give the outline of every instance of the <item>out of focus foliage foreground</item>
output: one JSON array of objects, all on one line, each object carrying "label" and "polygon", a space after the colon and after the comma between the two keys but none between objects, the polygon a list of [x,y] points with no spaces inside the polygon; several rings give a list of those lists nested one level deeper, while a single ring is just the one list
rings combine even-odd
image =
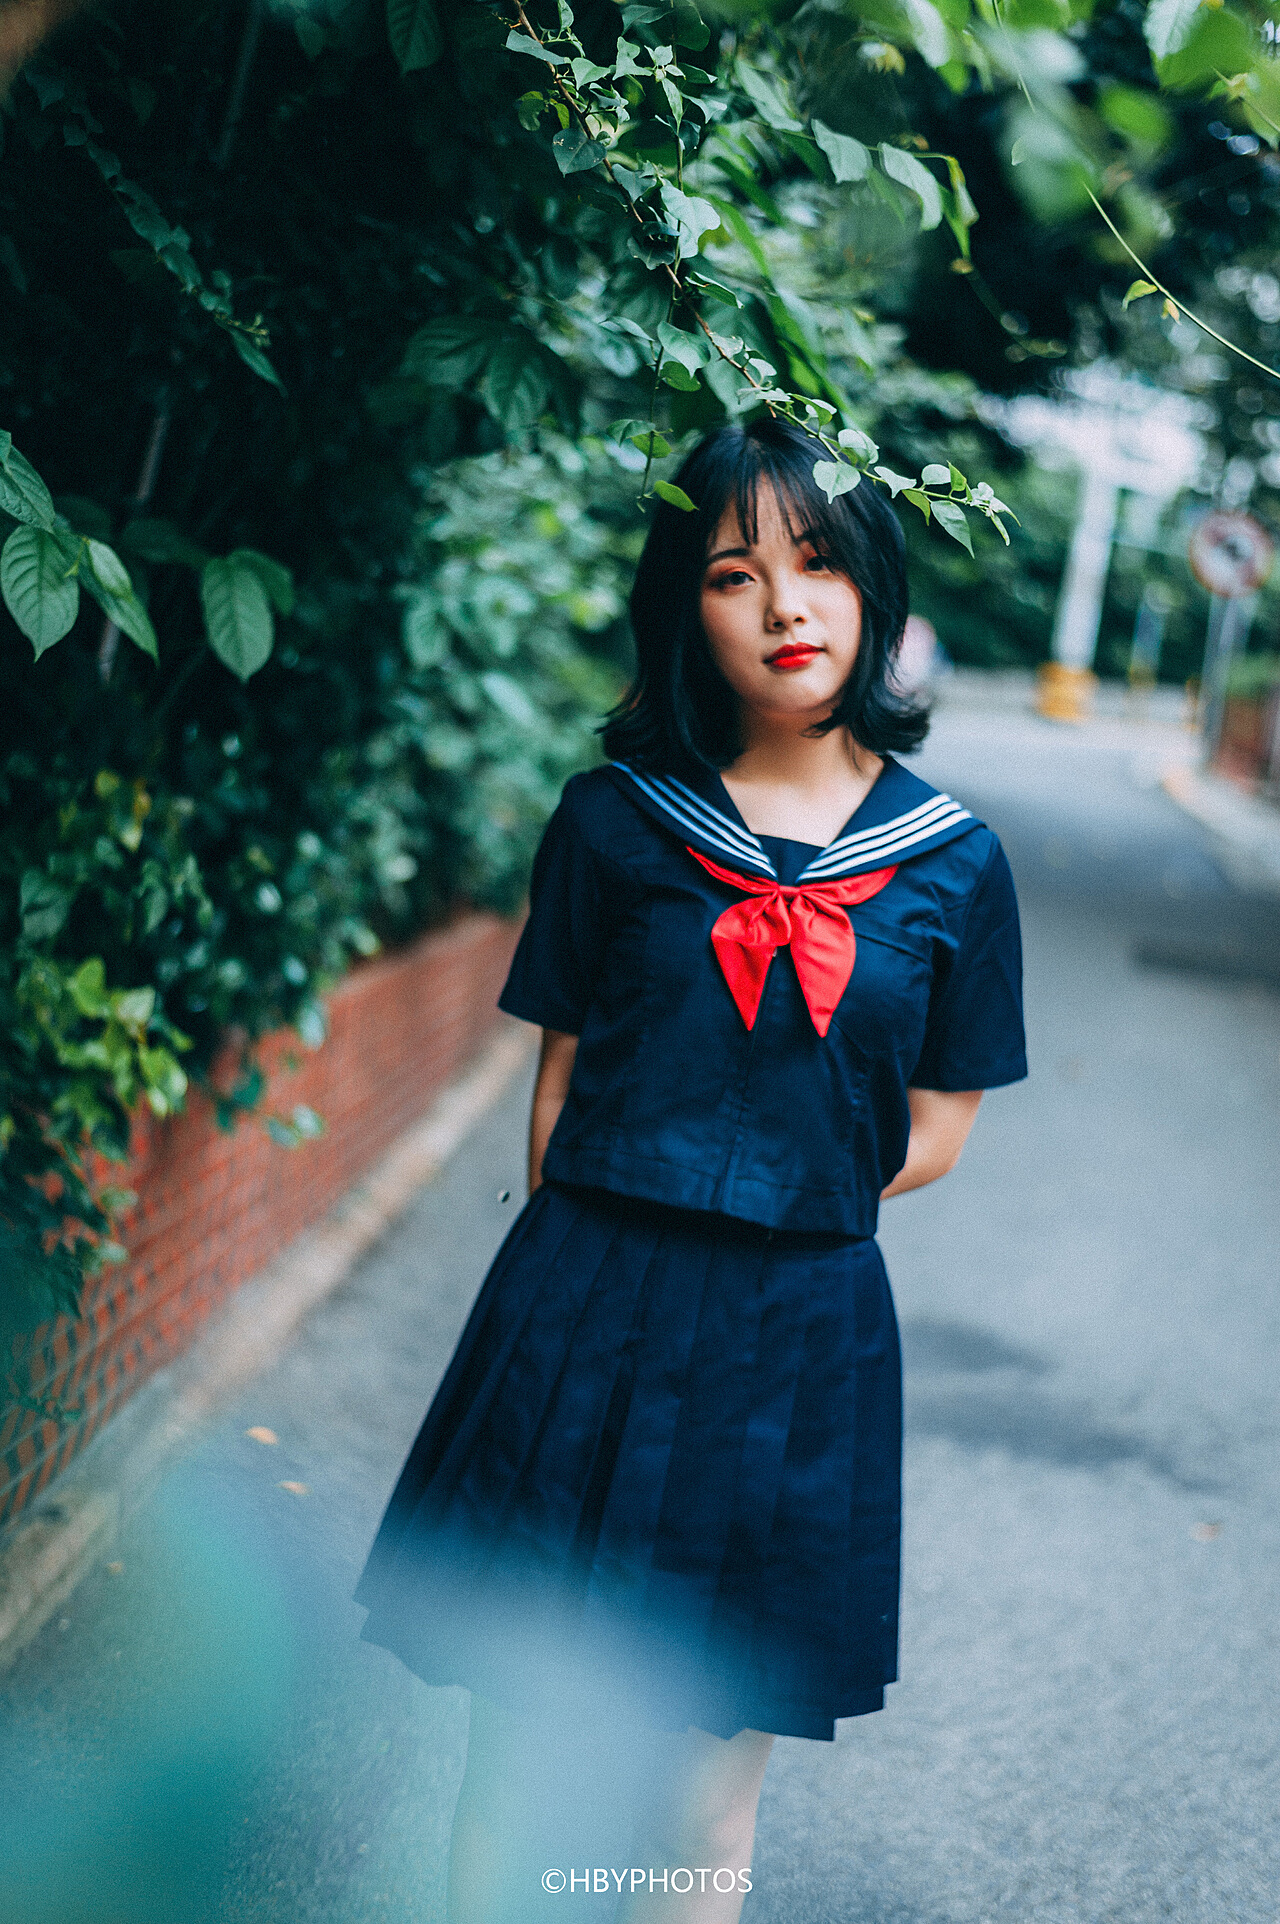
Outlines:
[{"label": "out of focus foliage foreground", "polygon": [[[963,544],[909,513],[915,599],[955,659],[1002,666],[1043,659],[1073,503],[1072,479],[1033,471],[997,431],[988,402],[1106,352],[1198,397],[1217,466],[1247,462],[1265,511],[1280,475],[1280,387],[1206,341],[1175,305],[1186,301],[1265,362],[1277,352],[1280,92],[1268,9],[1137,0],[831,0],[711,6],[537,0],[103,0],[22,53],[0,115],[0,536],[5,544],[0,775],[6,819],[0,970],[0,1331],[72,1306],[85,1267],[111,1258],[112,1193],[93,1193],[88,1150],[122,1157],[136,1106],[172,1113],[226,1039],[293,1023],[309,1044],[323,1036],[322,992],[354,961],[466,904],[516,907],[539,828],[626,676],[625,590],[645,524],[635,500],[647,451],[669,475],[686,437],[781,385],[876,443],[891,486],[932,466],[987,478],[1023,521],[1007,549],[976,516]],[[1168,675],[1192,673],[1201,615],[1170,538]],[[1101,660],[1120,666],[1141,580],[1122,552]],[[1137,271],[1093,198],[1174,299],[1122,300]],[[254,1093],[249,1054],[227,1111]]]}]

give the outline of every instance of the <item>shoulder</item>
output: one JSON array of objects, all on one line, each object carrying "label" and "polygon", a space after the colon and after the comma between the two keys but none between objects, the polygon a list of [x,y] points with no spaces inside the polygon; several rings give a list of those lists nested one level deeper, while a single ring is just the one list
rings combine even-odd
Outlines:
[{"label": "shoulder", "polygon": [[573,775],[565,785],[553,823],[556,829],[604,861],[625,867],[629,858],[653,841],[653,831],[628,792],[629,785],[613,765],[607,764]]},{"label": "shoulder", "polygon": [[949,921],[953,916],[963,920],[976,900],[996,899],[1016,914],[1012,877],[999,837],[966,803],[963,797],[954,797],[892,760],[892,808],[896,819],[908,824],[918,820],[926,831],[936,821],[940,831],[937,845],[911,860],[923,879],[928,878]]},{"label": "shoulder", "polygon": [[1018,908],[1012,872],[998,836],[990,827],[976,818],[971,828],[937,854],[950,858],[946,876],[946,892],[950,898],[951,914],[948,918],[959,933],[967,932],[972,939],[979,930],[992,930],[1018,921]]}]

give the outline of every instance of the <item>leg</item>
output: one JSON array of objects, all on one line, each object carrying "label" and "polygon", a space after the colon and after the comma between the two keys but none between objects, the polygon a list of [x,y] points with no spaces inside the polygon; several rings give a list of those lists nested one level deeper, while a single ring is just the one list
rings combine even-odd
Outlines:
[{"label": "leg", "polygon": [[448,1871],[447,1924],[496,1924],[508,1914],[526,1853],[522,1845],[530,1827],[530,1782],[524,1766],[530,1735],[523,1722],[473,1692],[471,1703],[467,1760],[452,1827]]},{"label": "leg", "polygon": [[[466,1767],[455,1813],[450,1848],[447,1907],[448,1924],[530,1924],[544,1918],[565,1924],[565,1896],[544,1893],[539,1880],[547,1867],[620,1866],[627,1858],[628,1841],[655,1740],[610,1716],[598,1702],[557,1701],[553,1716],[516,1712],[473,1693]],[[579,1890],[575,1914],[598,1919],[604,1906],[598,1897],[584,1903]]]},{"label": "leg", "polygon": [[693,1889],[686,1893],[639,1890],[625,1901],[618,1916],[629,1924],[738,1924],[745,1892],[736,1886],[731,1892],[716,1892],[711,1879],[717,1869],[742,1870],[750,1866],[758,1799],[774,1736],[748,1729],[725,1741],[693,1727],[677,1741],[673,1771],[655,1808],[637,1858],[649,1851],[654,1870],[684,1868],[694,1871]]}]

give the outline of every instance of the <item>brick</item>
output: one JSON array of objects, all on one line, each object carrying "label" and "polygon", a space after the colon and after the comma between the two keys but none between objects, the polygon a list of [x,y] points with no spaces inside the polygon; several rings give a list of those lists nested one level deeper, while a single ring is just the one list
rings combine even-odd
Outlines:
[{"label": "brick", "polygon": [[[86,1290],[82,1316],[35,1333],[20,1374],[83,1409],[83,1420],[63,1429],[16,1405],[0,1411],[0,1521],[7,1522],[66,1465],[138,1385],[187,1346],[220,1302],[330,1208],[429,1103],[486,1036],[517,935],[518,923],[469,911],[397,952],[359,965],[330,998],[330,1037],[319,1051],[309,1053],[289,1031],[263,1038],[257,1052],[268,1079],[263,1110],[285,1113],[304,1102],[325,1117],[326,1136],[290,1151],[271,1141],[260,1120],[243,1117],[234,1132],[219,1131],[212,1102],[196,1091],[184,1116],[163,1123],[143,1112],[132,1126],[127,1167],[96,1161],[97,1178],[135,1189],[140,1200],[120,1226],[131,1259],[122,1270],[103,1272]],[[229,1035],[213,1067],[214,1086],[225,1086],[238,1072],[244,1037]]]}]

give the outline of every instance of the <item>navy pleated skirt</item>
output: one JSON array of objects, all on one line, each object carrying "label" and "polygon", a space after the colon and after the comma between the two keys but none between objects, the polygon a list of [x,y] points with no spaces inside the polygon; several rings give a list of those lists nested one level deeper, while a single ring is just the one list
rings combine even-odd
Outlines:
[{"label": "navy pleated skirt", "polygon": [[836,1719],[877,1710],[896,1671],[900,1532],[901,1370],[896,1323],[886,1272],[875,1240],[792,1233],[546,1183],[530,1198],[495,1260],[392,1496],[355,1595],[370,1612],[362,1634],[432,1684],[460,1683],[501,1700],[549,1710],[569,1689],[589,1687],[664,1728],[699,1727],[726,1737],[745,1727],[830,1740]]}]

